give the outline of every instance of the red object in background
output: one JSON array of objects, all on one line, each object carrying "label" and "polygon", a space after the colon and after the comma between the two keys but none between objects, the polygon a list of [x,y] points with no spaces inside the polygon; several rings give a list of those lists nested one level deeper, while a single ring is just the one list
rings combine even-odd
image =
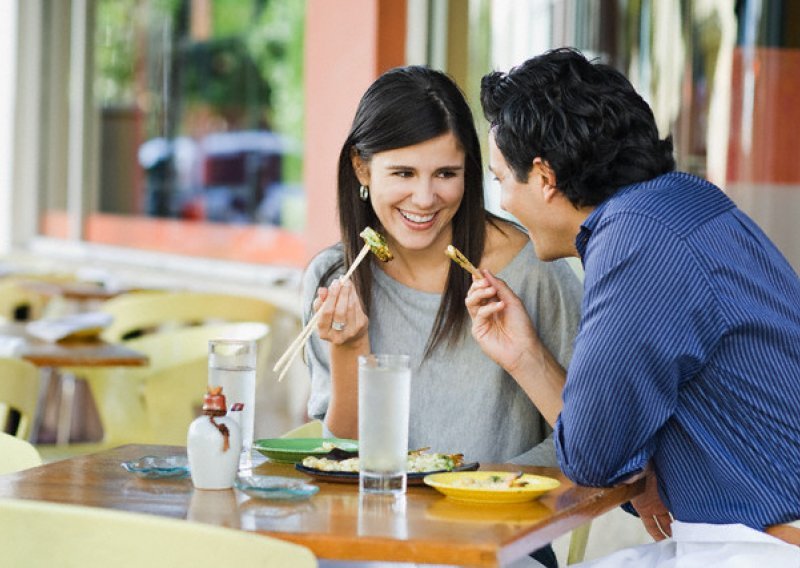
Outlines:
[{"label": "red object in background", "polygon": [[[800,184],[800,160],[797,155],[800,144],[800,76],[800,50],[769,47],[752,48],[752,57],[747,53],[746,48],[737,48],[734,52],[731,89],[730,132],[728,152],[727,183],[745,182],[782,184]],[[748,72],[753,74],[752,93],[746,94]],[[745,108],[746,100],[754,101],[752,108]],[[745,129],[748,120],[751,127]]]}]

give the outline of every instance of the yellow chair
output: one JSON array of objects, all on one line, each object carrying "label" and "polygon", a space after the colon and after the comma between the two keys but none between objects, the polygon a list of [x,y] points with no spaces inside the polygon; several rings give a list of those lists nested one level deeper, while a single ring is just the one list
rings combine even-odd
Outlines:
[{"label": "yellow chair", "polygon": [[62,568],[96,568],[112,566],[116,568],[168,567],[217,568],[221,566],[234,566],[238,568],[312,568],[318,565],[313,554],[308,548],[271,537],[223,527],[164,517],[57,503],[27,500],[1,499],[0,504],[0,544],[4,566],[23,566],[30,568],[58,566]]},{"label": "yellow chair", "polygon": [[14,279],[1,281],[0,284],[0,318],[10,322],[15,321],[28,321],[40,318],[42,315],[49,299],[47,295],[25,287]]},{"label": "yellow chair", "polygon": [[[38,368],[26,361],[14,358],[0,357],[0,423],[2,430],[19,438],[25,439],[29,437],[36,415],[41,386],[41,382]],[[18,419],[15,424],[11,424],[14,414],[13,410],[18,414]]]},{"label": "yellow chair", "polygon": [[69,369],[76,375],[86,379],[98,410],[104,434],[101,444],[74,444],[65,448],[39,448],[47,460],[94,451],[127,443],[148,443],[185,445],[189,424],[199,414],[207,383],[207,363],[208,341],[215,338],[241,338],[257,340],[259,349],[259,362],[267,357],[270,345],[269,325],[255,322],[241,322],[194,326],[156,333],[127,341],[125,346],[148,355],[151,364],[145,367],[87,368]]},{"label": "yellow chair", "polygon": [[0,475],[14,472],[38,466],[42,464],[41,457],[35,448],[28,442],[5,433],[0,432]]},{"label": "yellow chair", "polygon": [[288,431],[281,436],[281,438],[323,438],[323,423],[319,420],[313,420]]},{"label": "yellow chair", "polygon": [[106,301],[100,309],[114,317],[112,324],[104,330],[102,336],[105,340],[114,342],[125,340],[132,335],[137,335],[158,330],[165,327],[173,327],[223,321],[258,322],[271,323],[278,309],[271,303],[258,298],[215,293],[187,292],[152,292],[148,293],[129,293]]},{"label": "yellow chair", "polygon": [[584,560],[587,545],[591,526],[591,521],[576,528],[571,531],[567,559],[567,564],[570,565],[579,563]]}]

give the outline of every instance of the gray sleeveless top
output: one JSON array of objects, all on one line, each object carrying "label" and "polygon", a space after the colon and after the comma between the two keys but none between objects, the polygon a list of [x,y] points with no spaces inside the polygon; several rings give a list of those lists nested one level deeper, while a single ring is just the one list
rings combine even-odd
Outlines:
[{"label": "gray sleeveless top", "polygon": [[[409,448],[430,447],[434,452],[463,453],[467,461],[503,463],[510,461],[532,465],[557,466],[548,425],[515,380],[485,355],[470,334],[467,324],[456,347],[440,346],[423,362],[423,355],[442,296],[412,289],[391,278],[370,259],[374,280],[368,333],[372,352],[410,355],[412,372]],[[566,261],[544,262],[537,259],[530,241],[499,274],[523,301],[544,343],[563,366],[568,364],[580,316],[582,285]],[[324,419],[331,398],[329,344],[314,333],[305,351],[312,381],[308,410],[310,417]],[[303,303],[306,320],[309,315],[320,277],[342,254],[341,244],[324,250],[311,261],[303,280]]]}]

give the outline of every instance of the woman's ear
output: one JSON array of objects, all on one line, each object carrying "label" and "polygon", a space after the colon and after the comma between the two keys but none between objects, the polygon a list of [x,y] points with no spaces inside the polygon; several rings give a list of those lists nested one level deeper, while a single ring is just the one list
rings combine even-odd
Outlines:
[{"label": "woman's ear", "polygon": [[360,184],[364,186],[370,186],[370,177],[369,168],[367,164],[359,155],[357,151],[354,148],[351,153],[351,161],[354,172]]}]

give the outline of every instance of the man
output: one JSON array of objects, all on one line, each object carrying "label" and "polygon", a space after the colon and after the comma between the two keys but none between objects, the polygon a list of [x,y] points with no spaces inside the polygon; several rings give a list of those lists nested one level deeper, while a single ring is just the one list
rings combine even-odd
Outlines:
[{"label": "man", "polygon": [[490,73],[482,81],[481,103],[490,124],[490,167],[502,187],[501,205],[527,227],[539,258],[580,257],[585,271],[583,313],[572,360],[565,372],[541,344],[522,304],[505,284],[485,270],[467,294],[473,335],[486,353],[514,377],[554,427],[560,467],[577,484],[610,486],[640,472],[650,471],[646,493],[633,502],[651,535],[661,542],[607,558],[612,566],[682,565],[700,557],[706,566],[737,558],[741,565],[800,566],[800,531],[786,524],[800,518],[800,279],[780,253],[755,224],[713,184],[674,170],[671,139],[660,140],[652,112],[623,75],[608,66],[589,62],[577,51],[562,48],[531,59],[507,73]]}]

